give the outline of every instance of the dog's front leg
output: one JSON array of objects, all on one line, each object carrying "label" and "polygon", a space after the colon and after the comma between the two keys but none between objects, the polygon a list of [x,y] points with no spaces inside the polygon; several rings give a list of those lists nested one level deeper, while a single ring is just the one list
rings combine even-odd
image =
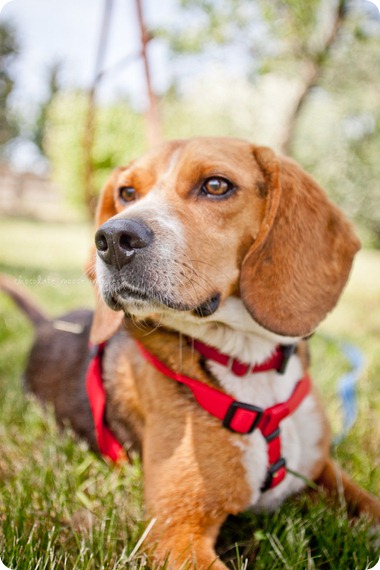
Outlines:
[{"label": "dog's front leg", "polygon": [[199,570],[210,568],[217,570],[226,570],[226,566],[218,559],[214,546],[219,530],[227,515],[218,505],[211,505],[212,497],[207,498],[203,482],[193,474],[179,465],[176,472],[161,466],[156,466],[154,474],[146,473],[145,482],[145,491],[147,511],[148,515],[154,519],[153,527],[147,538],[152,558],[162,563],[168,559],[170,570],[182,568],[195,568]]},{"label": "dog's front leg", "polygon": [[169,570],[190,569],[205,570],[209,568],[213,570],[227,570],[226,566],[220,560],[215,552],[214,545],[222,521],[202,521],[199,516],[192,516],[185,520],[177,515],[171,520],[164,515],[156,512],[155,523],[149,541],[149,549],[152,559],[160,563],[168,562]]},{"label": "dog's front leg", "polygon": [[200,425],[188,414],[186,425],[180,425],[166,432],[166,437],[153,431],[144,438],[143,455],[145,497],[147,514],[156,520],[148,537],[149,547],[155,559],[163,562],[167,559],[172,570],[187,567],[205,570],[210,567],[214,570],[226,570],[226,566],[218,559],[214,546],[221,525],[229,514],[235,514],[245,508],[249,500],[249,495],[239,450],[231,444],[227,430],[217,427],[212,422]]}]

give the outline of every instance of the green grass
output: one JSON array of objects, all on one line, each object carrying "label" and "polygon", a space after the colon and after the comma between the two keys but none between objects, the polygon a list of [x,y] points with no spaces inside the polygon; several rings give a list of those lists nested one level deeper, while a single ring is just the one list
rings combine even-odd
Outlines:
[{"label": "green grass", "polygon": [[[20,379],[33,334],[31,327],[9,299],[0,294],[0,523],[0,557],[8,567],[23,570],[91,570],[147,567],[142,550],[133,551],[144,530],[144,513],[142,501],[140,465],[112,468],[89,452],[83,442],[78,442],[69,430],[64,433],[58,432],[51,410],[42,410],[38,403],[23,394]],[[232,568],[279,569],[363,570],[375,565],[380,555],[379,540],[365,519],[351,521],[343,507],[332,506],[315,493],[290,499],[274,514],[257,516],[250,512],[229,519],[223,528],[218,544],[219,551]],[[341,420],[336,389],[337,377],[348,367],[334,340],[343,338],[361,347],[368,362],[359,384],[359,416],[354,428],[336,450],[337,459],[357,481],[376,495],[380,495],[380,349],[380,253],[367,251],[360,254],[350,283],[338,307],[311,341],[313,356],[313,376],[322,393],[335,433],[340,429]],[[80,305],[91,306],[91,287],[84,278],[82,266],[92,239],[90,229],[83,225],[66,226],[13,220],[0,220],[1,259],[0,271],[12,274],[23,283],[46,310],[55,315]]]}]

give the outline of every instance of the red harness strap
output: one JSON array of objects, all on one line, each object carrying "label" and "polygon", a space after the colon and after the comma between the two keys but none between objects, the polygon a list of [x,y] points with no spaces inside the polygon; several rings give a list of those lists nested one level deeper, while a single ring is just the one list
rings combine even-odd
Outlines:
[{"label": "red harness strap", "polygon": [[106,400],[102,377],[102,358],[106,342],[94,347],[96,352],[89,364],[86,375],[86,388],[93,417],[97,443],[100,452],[104,457],[108,457],[111,461],[116,462],[127,458],[126,454],[122,446],[105,423],[104,417]]},{"label": "red harness strap", "polygon": [[[200,381],[175,372],[163,363],[140,343],[136,341],[143,357],[162,374],[187,386],[191,389],[195,399],[202,408],[222,421],[224,426],[234,432],[247,434],[259,429],[266,440],[268,448],[268,467],[266,480],[261,490],[271,489],[278,485],[286,476],[286,461],[281,455],[280,422],[294,412],[309,393],[311,388],[311,381],[308,375],[299,380],[288,400],[265,409],[249,404],[237,401],[227,394],[209,386]],[[86,378],[86,387],[93,416],[96,436],[99,450],[103,455],[114,461],[126,459],[125,450],[105,423],[104,418],[106,400],[102,377],[102,359],[105,343],[96,347],[96,353],[89,363]],[[272,357],[262,364],[254,367],[241,363],[244,367],[248,366],[251,372],[261,372],[272,369],[277,370],[280,374],[289,355],[280,355],[281,349]],[[219,363],[219,356],[226,357],[215,349],[194,341],[194,347],[206,357],[212,358],[210,349],[214,351],[215,360]]]},{"label": "red harness strap", "polygon": [[249,363],[245,363],[236,358],[233,358],[213,347],[195,339],[190,339],[189,344],[198,352],[207,359],[210,359],[229,368],[233,374],[240,377],[248,374],[249,373],[258,373],[271,370],[276,370],[279,374],[283,374],[285,372],[288,361],[295,349],[295,345],[279,345],[270,357],[261,364],[253,365]]},{"label": "red harness strap", "polygon": [[202,382],[181,374],[176,373],[163,363],[140,343],[136,341],[143,357],[160,372],[167,377],[175,380],[189,387],[200,406],[208,412],[221,420],[224,426],[234,432],[245,434],[253,432],[256,428],[260,430],[268,445],[268,467],[266,480],[261,490],[271,489],[278,485],[286,476],[286,461],[281,455],[280,422],[294,412],[309,393],[311,388],[311,380],[308,374],[298,381],[291,395],[288,400],[265,409],[234,400],[231,396],[207,385]]}]

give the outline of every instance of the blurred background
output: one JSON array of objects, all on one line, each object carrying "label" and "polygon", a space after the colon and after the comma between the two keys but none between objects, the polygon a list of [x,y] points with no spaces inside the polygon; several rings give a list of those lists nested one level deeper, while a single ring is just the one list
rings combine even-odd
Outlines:
[{"label": "blurred background", "polygon": [[91,217],[96,197],[104,180],[114,166],[130,160],[159,139],[197,135],[233,135],[269,145],[296,158],[313,175],[357,224],[365,245],[380,248],[380,24],[379,1],[357,0],[189,0],[78,0],[69,3],[58,0],[14,0],[2,7],[0,33],[0,214],[62,220]]},{"label": "blurred background", "polygon": [[[53,317],[80,306],[92,306],[92,289],[82,269],[94,234],[92,219],[97,196],[112,167],[128,162],[162,139],[198,135],[233,135],[272,147],[295,158],[311,173],[354,222],[363,244],[342,299],[311,340],[313,378],[322,394],[335,435],[341,436],[334,455],[358,483],[380,495],[380,87],[380,0],[13,0],[0,3],[0,271],[10,275]],[[125,506],[125,487],[105,464],[99,477],[100,463],[70,436],[57,435],[54,420],[24,395],[20,380],[34,332],[31,325],[5,294],[0,293],[0,309],[0,557],[10,567],[37,568],[125,568],[126,533],[132,549],[142,531],[143,510],[135,479]],[[311,506],[311,517],[288,512],[288,502],[278,520],[284,528],[273,540],[257,533],[249,539],[259,568],[307,567],[362,570],[379,558],[370,533],[331,513],[331,530]],[[110,522],[106,535],[72,536],[73,520],[84,510]],[[303,520],[311,520],[319,527],[305,531]],[[346,378],[344,396],[341,389],[341,378]],[[357,419],[348,435],[348,422]],[[355,383],[359,378],[359,388],[355,398]],[[101,545],[110,545],[106,554]]]}]

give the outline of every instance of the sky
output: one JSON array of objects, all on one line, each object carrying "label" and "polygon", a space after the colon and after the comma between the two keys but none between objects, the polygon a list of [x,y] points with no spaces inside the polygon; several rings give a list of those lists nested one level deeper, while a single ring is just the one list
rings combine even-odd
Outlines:
[{"label": "sky", "polygon": [[[53,62],[63,62],[61,81],[62,87],[80,87],[86,89],[90,87],[94,78],[96,55],[105,0],[0,0],[0,19],[14,24],[20,44],[20,53],[12,67],[12,74],[15,81],[15,87],[11,101],[18,115],[24,117],[25,124],[33,120],[38,106],[47,96],[47,83],[48,71]],[[138,25],[135,0],[113,0],[113,11],[104,69],[111,69],[124,57],[138,52],[140,48],[140,31]],[[97,93],[98,101],[106,102],[126,95],[137,110],[142,110],[146,105],[146,87],[141,58],[135,58],[131,64],[117,68],[117,72],[110,71],[101,83]],[[171,82],[168,49],[163,41],[156,39],[149,43],[149,57],[152,63],[152,81],[156,93],[164,92]],[[175,4],[177,0],[143,0],[144,19],[148,28],[168,23],[176,16]],[[19,170],[44,168],[44,163],[40,161],[37,149],[27,140],[19,139],[13,144],[10,152],[13,166]]]},{"label": "sky", "polygon": [[[0,18],[13,23],[18,33],[21,45],[21,53],[14,70],[16,81],[16,101],[22,105],[33,104],[46,96],[46,76],[48,67],[54,61],[63,61],[64,65],[62,78],[66,86],[75,86],[88,87],[93,79],[97,46],[104,4],[103,0],[12,0],[2,7]],[[139,34],[134,0],[114,0],[114,6],[109,45],[105,67],[111,67],[126,55],[136,52],[139,48]],[[104,99],[115,97],[119,94],[128,93],[138,106],[140,98],[144,96],[144,79],[140,60],[109,75],[101,86],[100,97]],[[155,89],[159,92],[165,89],[170,79],[165,63],[167,59],[166,46],[158,40],[151,42],[150,55],[153,61]],[[174,17],[173,8],[174,0],[144,0],[143,6],[148,26],[155,26]]]},{"label": "sky", "polygon": [[[22,113],[25,118],[34,116],[37,106],[47,95],[47,72],[53,62],[63,61],[62,83],[64,87],[77,87],[88,88],[93,80],[97,47],[104,4],[104,0],[0,0],[0,18],[13,23],[17,31],[21,47],[21,52],[13,68],[16,85],[13,100],[16,109]],[[136,53],[140,47],[135,0],[115,0],[105,68],[109,69],[127,55]],[[137,109],[142,109],[146,103],[145,81],[141,59],[136,59],[133,64],[120,68],[114,73],[110,72],[102,82],[98,94],[99,99],[103,102],[127,95]],[[170,61],[167,45],[158,38],[149,43],[149,56],[152,62],[153,86],[158,93],[165,91],[172,81],[173,66]],[[143,0],[145,20],[148,27],[169,26],[179,17],[178,6],[180,0]],[[186,74],[191,80],[195,69],[186,69]],[[22,161],[27,155],[27,150],[22,146]],[[371,0],[377,6],[380,13],[380,0]]]},{"label": "sky", "polygon": [[[55,61],[64,61],[63,79],[65,86],[75,86],[88,87],[93,79],[96,53],[104,0],[0,0],[0,18],[14,23],[21,43],[21,52],[14,70],[16,81],[15,103],[25,107],[32,106],[46,96],[46,79],[48,66]],[[109,68],[128,54],[135,53],[139,48],[139,32],[136,15],[135,0],[114,0],[114,7],[109,46],[105,67]],[[99,95],[103,100],[111,99],[125,93],[129,94],[136,106],[144,106],[145,83],[141,60],[136,62],[108,75],[102,83]],[[167,47],[164,42],[156,39],[150,44],[149,55],[153,64],[153,83],[158,92],[164,91],[171,81]],[[148,27],[167,25],[177,17],[179,0],[143,0],[145,19]],[[371,0],[375,5],[380,9],[380,0]]]}]

